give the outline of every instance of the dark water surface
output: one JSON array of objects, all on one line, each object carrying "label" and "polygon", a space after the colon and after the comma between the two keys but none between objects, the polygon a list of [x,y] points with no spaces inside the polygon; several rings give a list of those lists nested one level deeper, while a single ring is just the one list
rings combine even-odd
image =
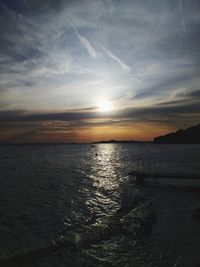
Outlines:
[{"label": "dark water surface", "polygon": [[[164,187],[150,190],[138,188],[130,181],[128,172],[136,167],[138,157],[140,162],[138,168],[147,168],[151,157],[151,168],[171,172],[200,173],[200,145],[164,145],[142,144],[96,144],[95,146],[83,145],[0,145],[0,258],[11,258],[17,255],[21,266],[179,266],[197,266],[192,263],[198,264],[197,249],[188,250],[193,246],[193,236],[195,236],[194,247],[200,246],[200,231],[198,236],[196,229],[200,229],[199,221],[192,220],[192,208],[196,207],[200,194],[196,192],[185,192]],[[42,251],[31,258],[20,259],[20,255],[25,255],[31,251]],[[193,227],[193,233],[180,228],[185,217],[187,227]],[[155,223],[153,209],[157,214],[157,224],[153,229],[153,234],[149,236],[151,226]],[[44,248],[51,248],[59,246],[58,250],[44,253]],[[191,212],[190,217],[182,215],[189,209]],[[153,208],[150,199],[155,197],[157,201],[153,201]],[[177,236],[172,230],[177,228]],[[16,266],[11,260],[8,264]],[[174,249],[173,241],[178,248]],[[188,254],[185,261],[184,254]]]}]

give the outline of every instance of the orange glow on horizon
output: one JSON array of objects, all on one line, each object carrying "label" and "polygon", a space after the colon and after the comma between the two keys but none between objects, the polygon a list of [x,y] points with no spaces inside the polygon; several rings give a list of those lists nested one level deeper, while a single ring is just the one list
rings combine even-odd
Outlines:
[{"label": "orange glow on horizon", "polygon": [[20,124],[19,131],[15,131],[11,132],[9,129],[5,130],[0,133],[0,142],[33,143],[69,143],[73,142],[78,143],[87,143],[105,140],[132,140],[149,141],[153,139],[154,137],[168,133],[176,130],[177,129],[164,125],[155,124],[133,123],[124,123],[120,121],[113,125],[102,125],[102,123],[96,123],[92,122],[96,125],[86,126],[75,127],[72,125],[71,127],[61,122],[59,127],[59,122],[52,123],[51,127],[40,128],[35,131],[29,131],[28,133],[26,127]]},{"label": "orange glow on horizon", "polygon": [[154,137],[165,134],[174,130],[168,126],[164,127],[163,126],[159,127],[155,127],[155,125],[127,125],[125,126],[109,126],[93,127],[85,129],[81,129],[80,133],[77,133],[77,141],[80,142],[92,142],[106,140],[130,140],[149,141],[153,140]]}]

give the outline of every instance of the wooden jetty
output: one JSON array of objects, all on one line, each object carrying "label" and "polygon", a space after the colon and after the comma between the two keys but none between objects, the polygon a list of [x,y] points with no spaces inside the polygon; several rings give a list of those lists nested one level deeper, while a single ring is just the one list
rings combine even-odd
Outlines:
[{"label": "wooden jetty", "polygon": [[157,182],[157,179],[162,178],[173,179],[177,179],[194,180],[199,180],[200,182],[200,173],[182,173],[158,172],[144,172],[137,170],[138,171],[133,171],[129,172],[129,175],[134,176],[135,176],[136,180],[136,183],[141,185],[145,183],[145,179],[155,179]]}]

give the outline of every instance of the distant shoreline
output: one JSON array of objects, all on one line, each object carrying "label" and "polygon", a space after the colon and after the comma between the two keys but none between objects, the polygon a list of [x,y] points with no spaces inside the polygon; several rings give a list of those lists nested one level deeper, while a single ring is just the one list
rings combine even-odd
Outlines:
[{"label": "distant shoreline", "polygon": [[199,143],[157,143],[153,141],[130,141],[132,140],[126,141],[120,141],[112,140],[114,141],[107,140],[109,141],[105,140],[107,141],[101,141],[86,143],[0,143],[0,146],[21,146],[19,145],[25,146],[44,145],[44,146],[49,145],[87,145],[104,144],[145,144],[162,145],[200,145]]},{"label": "distant shoreline", "polygon": [[139,144],[148,143],[153,144],[153,142],[151,141],[121,141],[112,142],[106,141],[99,141],[101,142],[84,143],[0,143],[0,146],[4,146],[5,144],[5,146],[10,145],[10,146],[27,145],[32,145],[30,146],[39,145],[87,145],[104,144],[113,144],[117,143],[115,144],[126,143],[134,143]]},{"label": "distant shoreline", "polygon": [[91,144],[100,144],[104,143],[102,144],[107,143],[153,143],[153,141],[146,141],[132,140],[101,140],[103,141],[91,142]]}]

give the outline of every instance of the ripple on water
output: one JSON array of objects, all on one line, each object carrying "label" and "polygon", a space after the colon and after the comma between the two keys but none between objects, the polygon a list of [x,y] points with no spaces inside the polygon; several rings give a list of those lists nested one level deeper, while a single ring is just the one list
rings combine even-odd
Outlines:
[{"label": "ripple on water", "polygon": [[[41,258],[32,266],[56,266],[60,265],[93,266],[127,266],[143,266],[161,266],[161,259],[167,263],[168,250],[165,254],[158,248],[142,238],[144,234],[141,230],[148,226],[152,226],[153,215],[148,197],[138,190],[131,186],[127,178],[128,170],[136,166],[134,160],[137,156],[154,157],[161,162],[160,166],[167,166],[173,170],[176,165],[178,169],[183,164],[165,163],[174,158],[181,158],[182,162],[192,158],[193,160],[189,166],[192,170],[198,165],[200,158],[200,148],[189,147],[178,149],[170,146],[160,147],[162,146],[103,144],[105,145],[97,145],[93,148],[87,145],[67,146],[20,146],[10,146],[0,150],[0,167],[1,171],[0,188],[0,195],[1,199],[0,206],[0,219],[1,251],[2,255],[10,255],[16,252],[21,252],[25,249],[36,249],[50,246],[52,240],[60,239],[58,243],[69,241],[68,247],[58,249],[60,254],[56,253]],[[78,249],[70,249],[75,242]],[[136,237],[136,233],[140,233],[140,237]],[[162,266],[172,266],[168,264]]]}]

